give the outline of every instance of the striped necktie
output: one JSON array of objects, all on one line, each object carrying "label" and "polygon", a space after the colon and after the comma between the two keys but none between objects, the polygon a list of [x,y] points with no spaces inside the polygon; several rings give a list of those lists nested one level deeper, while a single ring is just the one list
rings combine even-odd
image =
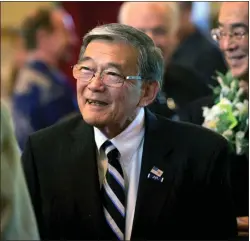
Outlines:
[{"label": "striped necktie", "polygon": [[114,239],[124,240],[125,226],[125,187],[123,173],[122,168],[118,160],[120,155],[117,149],[110,141],[106,141],[102,147],[106,154],[108,158],[108,166],[105,178],[101,189],[102,193],[104,210],[105,217],[108,224],[114,234]]}]

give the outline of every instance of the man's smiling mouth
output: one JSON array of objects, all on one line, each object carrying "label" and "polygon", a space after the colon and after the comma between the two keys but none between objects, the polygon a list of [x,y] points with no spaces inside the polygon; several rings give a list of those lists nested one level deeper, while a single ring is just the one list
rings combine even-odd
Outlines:
[{"label": "man's smiling mouth", "polygon": [[107,103],[102,101],[96,100],[86,99],[86,103],[87,103],[91,105],[101,106],[105,106],[109,104]]}]

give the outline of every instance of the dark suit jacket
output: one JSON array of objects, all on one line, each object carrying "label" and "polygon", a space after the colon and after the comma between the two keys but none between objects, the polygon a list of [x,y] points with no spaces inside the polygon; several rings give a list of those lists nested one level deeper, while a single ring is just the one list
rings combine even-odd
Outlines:
[{"label": "dark suit jacket", "polygon": [[197,27],[194,32],[190,34],[187,38],[183,40],[173,54],[172,59],[171,57],[171,62],[188,68],[197,71],[201,76],[202,82],[207,84],[214,85],[214,86],[218,84],[217,80],[210,78],[216,74],[216,70],[226,74],[227,69],[225,61],[221,51],[215,41],[211,37],[210,35],[203,34]]},{"label": "dark suit jacket", "polygon": [[159,92],[157,97],[154,102],[147,106],[148,109],[152,112],[158,115],[160,115],[167,118],[171,118],[176,114],[176,110],[172,109],[170,109],[167,103],[166,97],[164,93],[163,92]]},{"label": "dark suit jacket", "polygon": [[[233,199],[237,217],[238,216],[249,216],[249,181],[248,183],[249,177],[249,155],[237,155],[234,153],[230,153],[229,160],[230,158],[230,163],[231,169],[230,171]],[[214,100],[212,96],[207,96],[197,100],[189,104],[184,108],[179,110],[177,114],[178,114],[180,120],[199,125],[203,124],[204,120],[202,107],[206,106],[210,108],[214,105]]]},{"label": "dark suit jacket", "polygon": [[183,108],[177,111],[177,113],[179,117],[180,120],[183,121],[189,122],[198,125],[202,125],[204,121],[203,112],[203,108],[201,107],[207,107],[211,108],[214,104],[214,99],[212,95],[208,95],[208,96],[203,97],[192,102],[188,104]]},{"label": "dark suit jacket", "polygon": [[[236,221],[232,205],[229,186],[227,154],[227,142],[220,136],[208,130],[188,124],[173,122],[160,116],[156,116],[147,110],[145,120],[145,137],[140,178],[131,239],[137,240],[156,239],[225,239],[236,234]],[[81,240],[88,239],[109,239],[102,208],[96,156],[96,147],[94,137],[93,127],[85,123],[79,115],[72,119],[33,134],[29,139],[22,157],[25,172],[39,227],[42,238],[51,239]],[[146,178],[154,165],[163,171],[164,182],[161,182]]]},{"label": "dark suit jacket", "polygon": [[182,109],[186,105],[194,100],[199,99],[210,94],[212,94],[212,90],[208,86],[203,80],[203,77],[194,69],[174,63],[170,62],[165,71],[163,84],[162,88],[163,94],[164,92],[167,98],[172,98],[177,105],[178,109]]}]

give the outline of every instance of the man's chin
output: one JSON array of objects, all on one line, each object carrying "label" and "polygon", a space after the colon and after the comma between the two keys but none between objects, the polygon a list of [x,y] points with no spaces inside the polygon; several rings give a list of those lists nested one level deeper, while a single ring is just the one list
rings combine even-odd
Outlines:
[{"label": "man's chin", "polygon": [[232,75],[236,78],[240,79],[241,80],[248,80],[249,76],[248,76],[249,74],[248,67],[246,68],[232,68],[231,71]]},{"label": "man's chin", "polygon": [[100,128],[101,128],[105,127],[106,123],[106,121],[99,119],[101,118],[93,117],[88,117],[84,116],[86,117],[83,116],[83,118],[86,123],[99,129]]}]

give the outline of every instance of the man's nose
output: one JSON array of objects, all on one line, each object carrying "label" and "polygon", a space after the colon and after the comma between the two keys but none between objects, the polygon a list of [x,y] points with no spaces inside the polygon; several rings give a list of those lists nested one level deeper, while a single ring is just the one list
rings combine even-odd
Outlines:
[{"label": "man's nose", "polygon": [[222,51],[230,51],[236,49],[238,45],[236,41],[228,34],[229,35],[224,36],[219,42],[220,48]]},{"label": "man's nose", "polygon": [[88,86],[89,89],[94,91],[97,90],[104,90],[105,86],[102,80],[102,78],[100,74],[96,73],[95,73],[91,80],[89,81]]}]

